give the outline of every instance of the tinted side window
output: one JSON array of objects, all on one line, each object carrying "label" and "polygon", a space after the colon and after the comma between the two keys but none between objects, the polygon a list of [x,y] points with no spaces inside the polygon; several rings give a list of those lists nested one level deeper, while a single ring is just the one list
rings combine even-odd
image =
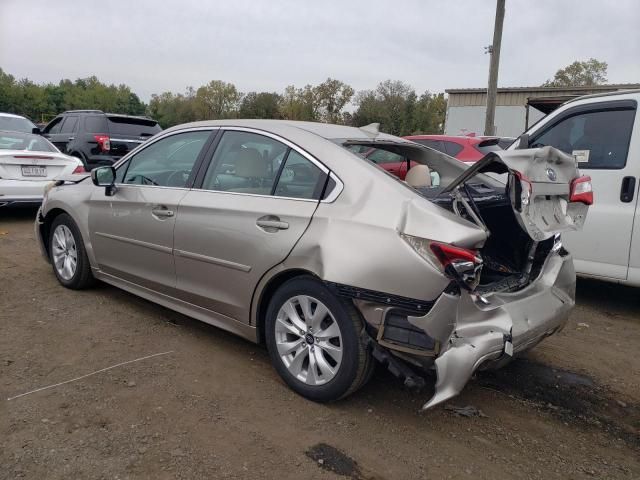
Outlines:
[{"label": "tinted side window", "polygon": [[110,116],[112,117],[108,117],[109,130],[112,135],[119,135],[136,136],[149,137],[154,135],[162,130],[155,120],[127,117]]},{"label": "tinted side window", "polygon": [[417,139],[419,140],[413,140],[417,143],[419,143],[426,146],[444,153],[447,153],[443,142],[439,140],[421,139]]},{"label": "tinted side window", "polygon": [[591,111],[572,115],[561,120],[547,129],[538,136],[533,138],[530,143],[532,147],[552,146],[575,156],[581,169],[621,169],[626,165],[627,155],[635,114],[635,109],[615,109],[609,110]]},{"label": "tinted side window", "polygon": [[152,144],[135,155],[129,161],[123,183],[128,184],[149,185],[173,187],[185,187],[199,154],[211,133],[210,131],[197,131],[181,133],[169,136]]},{"label": "tinted side window", "polygon": [[289,154],[281,171],[275,191],[275,195],[286,197],[308,199],[319,199],[324,185],[324,174],[317,166],[299,153],[291,149]]},{"label": "tinted side window", "polygon": [[60,132],[60,127],[61,129],[63,117],[58,117],[50,122],[45,128],[44,132],[42,133],[49,134],[55,134]]},{"label": "tinted side window", "polygon": [[454,157],[462,151],[463,147],[462,145],[453,142],[447,141],[443,141],[446,153],[451,156]]},{"label": "tinted side window", "polygon": [[72,133],[76,131],[76,129],[78,122],[78,117],[76,116],[70,116],[65,119],[65,120],[62,125],[62,127],[60,131],[60,133]]},{"label": "tinted side window", "polygon": [[396,163],[405,161],[404,157],[398,154],[384,150],[378,149],[373,152],[367,156],[368,159],[377,164]]},{"label": "tinted side window", "polygon": [[87,116],[84,123],[86,132],[91,133],[98,133],[107,134],[109,133],[107,123],[106,116]]},{"label": "tinted side window", "polygon": [[288,147],[274,139],[261,135],[247,132],[233,131],[226,131],[216,149],[211,163],[203,181],[202,188],[208,190],[224,191],[255,194],[270,195],[274,186],[280,165]]}]

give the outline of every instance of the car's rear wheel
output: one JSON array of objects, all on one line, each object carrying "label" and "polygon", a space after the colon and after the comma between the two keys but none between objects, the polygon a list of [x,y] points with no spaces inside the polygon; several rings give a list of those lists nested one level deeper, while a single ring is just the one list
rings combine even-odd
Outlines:
[{"label": "car's rear wheel", "polygon": [[354,307],[335,297],[322,282],[309,275],[288,280],[277,290],[268,307],[265,325],[266,342],[272,362],[282,378],[294,391],[311,400],[322,402],[337,400],[351,394],[365,383],[373,360],[360,338],[363,324]]},{"label": "car's rear wheel", "polygon": [[89,287],[95,282],[80,232],[76,224],[68,214],[61,214],[53,220],[50,230],[49,247],[50,257],[54,273],[59,282],[64,286],[71,289],[81,289]]}]

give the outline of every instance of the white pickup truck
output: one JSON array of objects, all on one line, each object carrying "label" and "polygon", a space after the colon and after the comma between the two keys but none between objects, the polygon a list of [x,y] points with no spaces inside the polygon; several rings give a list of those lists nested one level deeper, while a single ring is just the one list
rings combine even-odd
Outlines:
[{"label": "white pickup truck", "polygon": [[509,149],[546,146],[553,146],[574,156],[583,175],[589,175],[592,179],[594,199],[582,231],[563,233],[563,242],[574,257],[577,275],[636,286],[640,286],[640,213],[638,209],[638,189],[640,173],[640,120],[636,113],[640,99],[640,89],[585,96],[566,103],[531,127]]}]

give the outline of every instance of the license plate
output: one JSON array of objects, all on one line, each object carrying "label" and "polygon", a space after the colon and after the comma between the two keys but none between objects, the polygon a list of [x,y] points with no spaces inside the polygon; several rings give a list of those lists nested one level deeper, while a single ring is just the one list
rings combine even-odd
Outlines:
[{"label": "license plate", "polygon": [[23,176],[28,177],[47,177],[46,166],[26,166],[22,165],[21,168]]}]

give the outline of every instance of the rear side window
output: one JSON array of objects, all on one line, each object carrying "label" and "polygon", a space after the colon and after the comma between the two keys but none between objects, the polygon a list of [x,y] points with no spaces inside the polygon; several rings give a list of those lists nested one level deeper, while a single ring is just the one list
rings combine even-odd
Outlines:
[{"label": "rear side window", "polygon": [[108,129],[107,120],[105,116],[89,116],[85,118],[85,131],[89,133],[99,133],[106,134],[109,132]]},{"label": "rear side window", "polygon": [[443,142],[439,140],[423,139],[412,140],[415,141],[415,142],[426,146],[441,152],[443,153],[447,153]]},{"label": "rear side window", "polygon": [[445,148],[446,153],[451,156],[454,157],[460,153],[463,149],[463,146],[459,144],[449,141],[443,141]]},{"label": "rear side window", "polygon": [[112,136],[119,135],[142,137],[151,137],[162,130],[156,121],[148,119],[143,119],[112,116],[108,118],[109,132]]},{"label": "rear side window", "polygon": [[285,197],[307,199],[319,199],[322,192],[322,188],[325,183],[320,181],[324,176],[322,171],[315,165],[299,153],[293,150],[290,150],[282,170],[281,171],[275,191],[275,195]]},{"label": "rear side window", "polygon": [[635,108],[624,109],[616,109],[579,112],[564,118],[547,129],[529,142],[532,147],[552,146],[574,156],[580,169],[623,169],[626,164],[628,151],[635,115]]}]

